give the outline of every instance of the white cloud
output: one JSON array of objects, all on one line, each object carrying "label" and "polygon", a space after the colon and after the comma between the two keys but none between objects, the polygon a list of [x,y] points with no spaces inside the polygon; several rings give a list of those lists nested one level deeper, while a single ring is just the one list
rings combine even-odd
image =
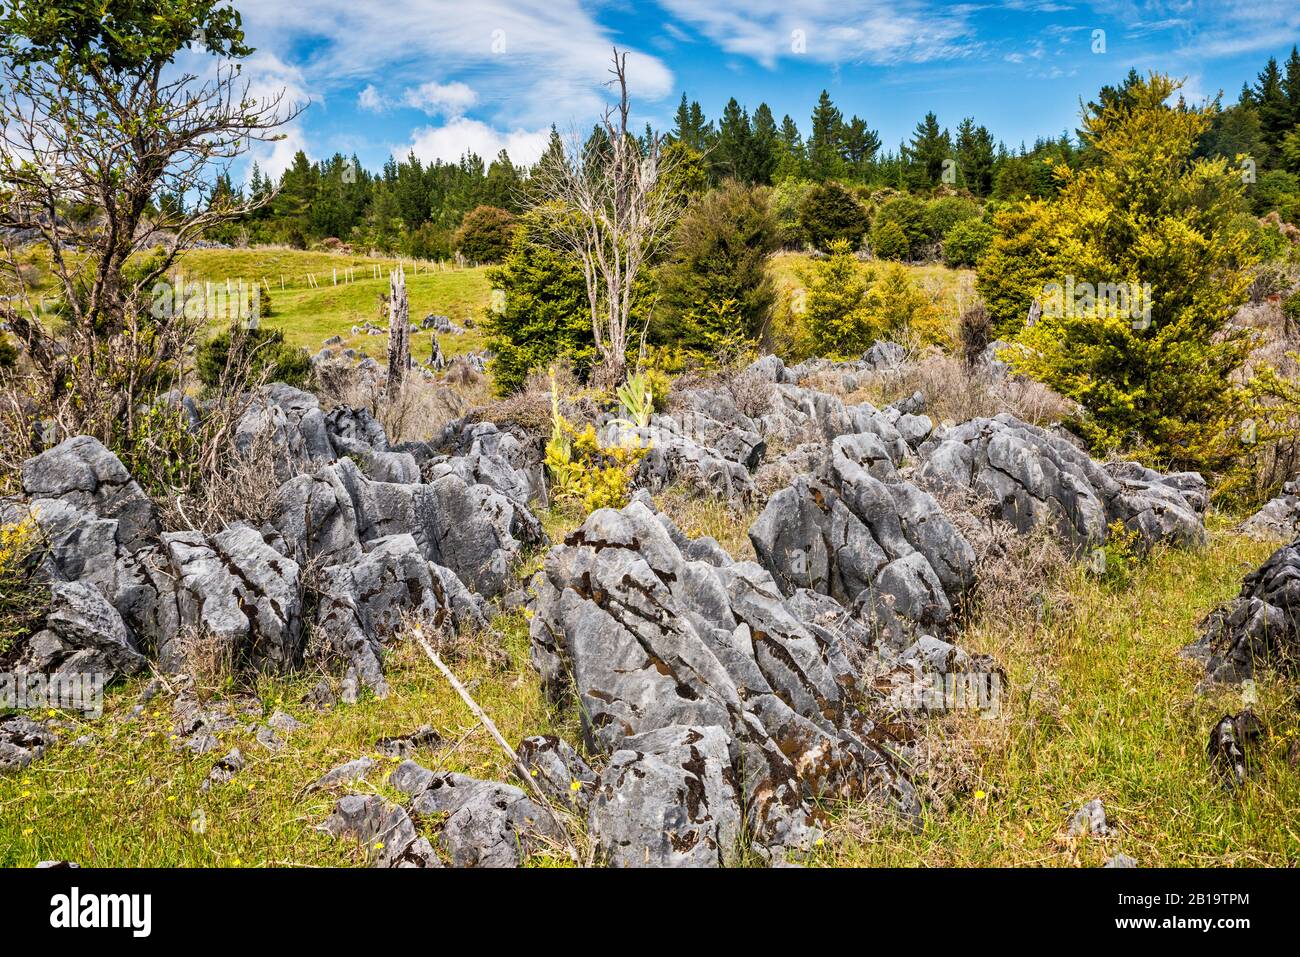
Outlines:
[{"label": "white cloud", "polygon": [[804,56],[821,63],[862,62],[877,64],[913,63],[966,56],[976,48],[969,22],[973,7],[964,5],[947,6],[927,0],[710,0],[709,4],[694,0],[661,0],[661,4],[721,47],[727,53],[748,57],[772,68],[780,60]]},{"label": "white cloud", "polygon": [[444,84],[431,81],[406,90],[403,99],[405,104],[430,114],[454,117],[461,116],[478,102],[478,97],[474,90],[462,82],[453,82]]},{"label": "white cloud", "polygon": [[373,84],[367,84],[358,95],[357,104],[361,110],[369,112],[382,112],[388,108],[387,102]]},{"label": "white cloud", "polygon": [[[607,100],[606,80],[614,36],[577,0],[415,0],[386,4],[341,0],[302,0],[293,4],[265,3],[247,5],[243,17],[246,29],[259,45],[279,50],[308,49],[303,68],[309,77],[326,90],[370,83],[375,89],[366,101],[373,109],[403,101],[403,91],[428,83],[429,64],[436,64],[440,79],[454,78],[477,94],[476,112],[500,128],[535,127],[544,123],[591,122]],[[657,56],[633,49],[627,62],[635,100],[652,103],[673,92],[673,74]]]},{"label": "white cloud", "polygon": [[300,128],[293,126],[283,132],[283,138],[271,143],[255,143],[250,151],[250,160],[245,173],[251,177],[251,167],[253,160],[257,163],[264,175],[269,175],[278,180],[281,174],[292,165],[295,154],[300,150],[311,156],[306,137]]},{"label": "white cloud", "polygon": [[464,117],[459,117],[437,127],[428,126],[413,131],[411,143],[393,150],[395,156],[402,158],[410,151],[426,163],[436,159],[446,162],[456,162],[467,152],[473,152],[489,164],[503,147],[517,166],[534,163],[542,154],[549,139],[549,127],[531,131],[520,129],[504,132],[491,127],[481,121]]}]

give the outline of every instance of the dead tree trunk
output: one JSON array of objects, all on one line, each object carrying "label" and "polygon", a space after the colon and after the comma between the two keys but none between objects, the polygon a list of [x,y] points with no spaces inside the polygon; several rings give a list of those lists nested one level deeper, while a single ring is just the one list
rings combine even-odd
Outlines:
[{"label": "dead tree trunk", "polygon": [[400,263],[390,275],[389,316],[388,376],[387,387],[390,398],[398,396],[410,363],[410,337],[409,306],[403,270]]}]

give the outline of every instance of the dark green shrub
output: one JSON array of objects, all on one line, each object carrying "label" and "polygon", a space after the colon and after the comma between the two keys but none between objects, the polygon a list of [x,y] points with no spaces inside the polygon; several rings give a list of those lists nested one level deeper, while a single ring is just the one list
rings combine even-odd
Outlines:
[{"label": "dark green shrub", "polygon": [[978,219],[967,219],[958,222],[951,227],[943,238],[942,252],[945,265],[955,268],[976,266],[990,247],[996,234],[993,225]]},{"label": "dark green shrub", "polygon": [[879,259],[898,260],[908,259],[910,254],[910,245],[907,237],[902,228],[897,222],[890,220],[878,220],[873,227],[871,237],[871,246],[874,256]]},{"label": "dark green shrub", "polygon": [[839,240],[847,241],[853,249],[859,246],[870,224],[866,211],[851,192],[837,182],[829,181],[811,188],[804,198],[799,211],[799,223],[804,239],[818,249],[826,250],[832,242]]},{"label": "dark green shrub", "polygon": [[926,206],[924,215],[928,238],[933,242],[940,242],[957,223],[980,218],[981,212],[979,204],[967,198],[959,196],[943,196],[931,200]]},{"label": "dark green shrub", "polygon": [[195,356],[195,368],[201,383],[210,388],[216,387],[228,372],[247,364],[250,381],[284,382],[289,385],[300,387],[305,384],[311,372],[311,360],[306,350],[285,344],[283,329],[260,327],[251,329],[233,327],[217,334],[197,348]]},{"label": "dark green shrub", "polygon": [[929,240],[929,228],[926,221],[926,203],[917,197],[904,194],[886,200],[877,211],[873,225],[873,240],[876,235],[875,230],[883,229],[883,223],[892,223],[897,225],[907,240],[907,250],[905,254],[896,258],[915,259],[920,258]]},{"label": "dark green shrub", "polygon": [[478,263],[499,263],[504,259],[510,248],[511,239],[516,227],[516,218],[506,210],[490,206],[480,205],[467,213],[455,235],[454,246],[467,261]]},{"label": "dark green shrub", "polygon": [[653,341],[697,352],[712,352],[722,343],[759,339],[776,299],[773,281],[766,269],[766,258],[779,247],[779,227],[769,205],[768,190],[729,182],[701,197],[689,207],[677,225],[672,258],[658,271],[659,304],[651,328]]},{"label": "dark green shrub", "polygon": [[561,357],[569,359],[580,376],[586,376],[596,355],[586,288],[580,265],[571,255],[559,253],[545,245],[535,223],[526,217],[518,222],[509,251],[502,265],[486,272],[494,291],[485,322],[489,346],[496,354],[492,364],[495,390],[503,396],[520,390],[529,374]]}]

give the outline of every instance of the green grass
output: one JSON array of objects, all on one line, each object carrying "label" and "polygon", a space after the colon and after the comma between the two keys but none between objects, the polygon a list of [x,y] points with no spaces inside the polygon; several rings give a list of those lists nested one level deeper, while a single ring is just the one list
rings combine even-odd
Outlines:
[{"label": "green grass", "polygon": [[[386,336],[351,335],[351,326],[369,323],[387,327],[386,315],[381,315],[379,296],[388,292],[390,270],[399,260],[272,247],[244,249],[195,249],[184,254],[171,278],[179,272],[187,282],[237,283],[241,279],[249,285],[265,282],[270,287],[271,315],[264,324],[284,329],[287,342],[316,353],[325,339],[340,334],[346,346],[380,359],[387,350]],[[404,258],[411,319],[417,323],[429,313],[446,315],[463,327],[468,319],[480,326],[492,294],[484,267],[438,269],[438,264],[419,263],[416,268]],[[50,307],[59,293],[47,267],[48,257],[33,248],[24,259],[33,265],[33,296],[45,296]],[[478,327],[462,334],[438,336],[443,353],[451,357],[484,349],[484,335]],[[412,344],[416,359],[427,358],[428,334],[421,334]],[[355,282],[346,282],[344,272],[352,266]],[[371,278],[374,266],[380,267],[381,278]],[[311,287],[306,275],[314,275],[318,285]],[[334,284],[334,270],[338,271],[338,285]]]},{"label": "green grass", "polygon": [[[325,339],[340,334],[346,346],[379,359],[387,348],[385,336],[351,335],[351,326],[367,323],[386,327],[386,315],[380,314],[380,296],[389,290],[388,274],[396,260],[272,248],[242,250],[193,250],[182,259],[181,269],[188,280],[222,282],[226,279],[269,282],[272,314],[264,324],[284,329],[287,342],[317,352]],[[411,319],[416,322],[431,313],[446,315],[461,326],[468,319],[479,325],[490,300],[490,288],[484,267],[424,271],[413,271],[409,262],[404,260]],[[445,354],[453,356],[484,348],[481,330],[471,329],[462,334],[438,337]],[[428,340],[420,335],[412,345],[417,357],[423,359]],[[342,271],[353,266],[355,282],[346,282]],[[313,288],[304,281],[308,273],[315,275],[318,285]],[[372,278],[372,266],[380,265],[381,278]],[[287,288],[280,290],[279,276],[284,275]],[[340,273],[337,286],[332,280],[335,269]]]},{"label": "green grass", "polygon": [[[444,737],[442,745],[415,755],[424,766],[508,781],[508,759],[415,644],[409,641],[394,646],[386,661],[391,693],[383,702],[372,698],[317,714],[297,703],[316,678],[262,679],[256,690],[268,716],[280,707],[306,724],[286,736],[287,747],[274,753],[257,744],[250,729],[220,735],[220,749],[200,756],[173,749],[170,699],[160,694],[137,719],[127,716],[145,681],[139,678],[109,692],[103,718],[61,733],[66,742],[90,732],[98,739],[90,748],[58,745],[48,757],[19,774],[0,778],[0,866],[29,866],[46,859],[68,859],[89,867],[346,865],[366,863],[363,849],[314,830],[330,812],[339,793],[302,794],[302,789],[329,769],[365,754],[377,759],[368,781],[348,786],[345,790],[401,797],[386,787],[388,775],[399,762],[379,755],[374,746],[378,738],[408,733],[428,722]],[[458,658],[443,656],[512,744],[529,734],[558,733],[577,742],[576,728],[557,722],[527,661],[527,625],[520,614],[496,619],[497,631],[476,638],[480,650]],[[238,745],[248,765],[229,782],[205,793],[198,790],[212,765],[232,747]],[[562,852],[558,861],[539,854],[530,864],[568,863]]]},{"label": "green grass", "polygon": [[[1201,616],[1239,590],[1241,577],[1260,564],[1273,547],[1219,532],[1204,551],[1162,551],[1137,568],[1129,585],[1117,592],[1076,568],[1066,582],[1073,611],[1062,620],[1000,628],[979,624],[960,640],[964,647],[993,654],[1007,668],[1011,705],[999,719],[953,716],[930,725],[931,735],[967,760],[942,771],[949,783],[948,805],[929,810],[917,833],[889,821],[869,828],[867,815],[853,811],[840,815],[821,861],[827,865],[944,866],[1098,865],[1115,852],[1128,853],[1143,866],[1295,866],[1300,860],[1300,834],[1293,811],[1300,803],[1300,775],[1285,760],[1297,728],[1295,681],[1260,675],[1256,709],[1269,731],[1254,753],[1258,760],[1250,781],[1237,794],[1224,790],[1208,765],[1205,749],[1211,728],[1223,715],[1243,709],[1241,688],[1224,688],[1202,696],[1194,690],[1204,672],[1177,652],[1195,637]],[[1092,798],[1101,798],[1120,833],[1107,839],[1071,842],[1063,835],[1071,812]]]}]

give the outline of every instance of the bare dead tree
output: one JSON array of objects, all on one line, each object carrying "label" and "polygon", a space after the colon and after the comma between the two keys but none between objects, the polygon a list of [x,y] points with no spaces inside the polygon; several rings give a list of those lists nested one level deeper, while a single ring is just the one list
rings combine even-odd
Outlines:
[{"label": "bare dead tree", "polygon": [[404,379],[410,365],[410,334],[409,305],[403,267],[399,264],[390,274],[388,363],[387,368],[387,388],[390,399],[395,399],[400,393]]},{"label": "bare dead tree", "polygon": [[[159,56],[145,62],[116,66],[107,58],[27,62],[6,57],[0,65],[0,281],[9,294],[0,301],[0,320],[9,326],[22,349],[30,375],[23,386],[34,409],[62,435],[89,433],[115,446],[132,435],[143,403],[182,367],[203,323],[177,306],[183,295],[159,299],[154,289],[207,228],[239,218],[268,201],[268,196],[246,199],[209,190],[213,172],[247,150],[252,142],[279,139],[276,129],[300,111],[283,105],[283,92],[268,99],[254,99],[237,63],[221,63],[207,81],[187,72],[168,78],[169,57]],[[57,316],[42,314],[29,277],[33,249],[58,289]],[[188,207],[184,197],[211,193],[211,199]]]},{"label": "bare dead tree", "polygon": [[650,132],[644,142],[628,128],[631,109],[626,70],[626,53],[614,49],[611,86],[618,90],[618,102],[605,110],[600,126],[605,141],[588,151],[575,132],[571,137],[563,161],[541,163],[533,175],[536,188],[528,190],[528,207],[557,247],[573,254],[582,266],[600,365],[595,374],[598,384],[613,386],[624,378],[631,317],[638,291],[637,281],[652,254],[663,245],[680,212],[681,200],[671,183],[661,135]]}]

